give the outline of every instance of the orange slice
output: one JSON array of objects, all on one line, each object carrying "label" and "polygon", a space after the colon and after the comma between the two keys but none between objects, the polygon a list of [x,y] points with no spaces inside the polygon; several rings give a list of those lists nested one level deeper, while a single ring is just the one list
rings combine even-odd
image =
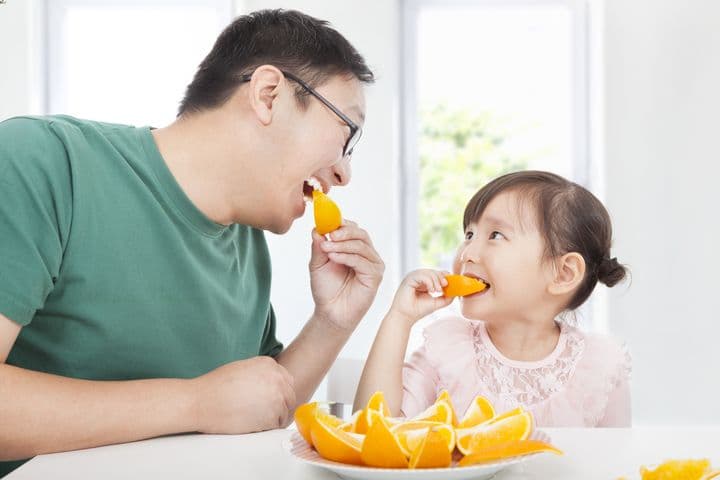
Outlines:
[{"label": "orange slice", "polygon": [[495,412],[491,403],[485,398],[477,395],[467,410],[462,420],[458,423],[458,428],[466,428],[475,426],[492,419],[495,417]]},{"label": "orange slice", "polygon": [[[414,449],[409,462],[409,469],[422,468],[437,468],[450,467],[452,460],[451,450],[447,449],[447,441],[444,434],[439,430],[432,428],[424,437],[418,447]],[[452,429],[451,425],[444,427]]]},{"label": "orange slice", "polygon": [[336,424],[335,417],[317,409],[314,421],[311,426],[311,431],[312,443],[320,455],[325,459],[342,463],[358,465],[362,465],[361,452],[363,443],[363,436],[350,433],[340,429]]},{"label": "orange slice", "polygon": [[455,409],[450,396],[447,390],[443,389],[438,397],[437,396],[436,402],[439,400],[445,400],[451,408],[452,414],[452,426],[458,426],[458,420]]},{"label": "orange slice", "polygon": [[452,409],[446,400],[439,400],[424,411],[409,420],[412,421],[428,421],[445,423],[451,425],[452,423]]},{"label": "orange slice", "polygon": [[313,206],[316,229],[320,235],[324,235],[338,229],[342,223],[342,218],[340,210],[336,203],[320,190],[313,190]]},{"label": "orange slice", "polygon": [[474,278],[461,275],[453,274],[444,276],[447,280],[448,284],[443,290],[444,296],[448,297],[465,296],[482,291],[488,286],[483,282]]},{"label": "orange slice", "polygon": [[363,462],[369,466],[384,468],[408,468],[408,460],[396,437],[390,430],[385,420],[381,414],[374,410],[370,410],[371,424],[361,448],[360,456]]},{"label": "orange slice", "polygon": [[316,411],[318,406],[318,402],[314,402],[310,403],[307,403],[300,406],[295,410],[294,418],[298,431],[308,444],[313,445],[311,437],[311,425],[314,420]]},{"label": "orange slice", "polygon": [[364,434],[368,431],[371,421],[370,412],[372,411],[381,412],[384,417],[388,417],[390,414],[389,408],[382,392],[378,391],[373,394],[368,401],[366,408],[359,413],[354,423],[353,429],[352,431],[356,433]]},{"label": "orange slice", "polygon": [[436,431],[445,441],[448,452],[452,453],[455,446],[455,430],[451,425],[439,422],[415,421],[410,421],[390,427],[391,431],[397,438],[406,456],[410,457],[411,455],[424,440],[428,433],[432,430]]},{"label": "orange slice", "polygon": [[640,467],[640,473],[642,480],[672,480],[676,479],[699,480],[707,478],[707,473],[714,473],[709,471],[711,467],[709,459],[702,459],[700,460],[670,460],[663,463],[651,470],[645,467]]},{"label": "orange slice", "polygon": [[464,429],[456,429],[457,441],[458,450],[465,455],[469,455],[489,447],[514,441],[526,440],[531,433],[533,424],[532,415],[528,412],[524,412],[496,421],[492,421],[472,427]]},{"label": "orange slice", "polygon": [[459,467],[472,465],[513,457],[544,452],[549,452],[562,455],[562,451],[547,443],[535,440],[516,440],[494,445],[483,449],[479,451],[463,457],[458,464]]}]

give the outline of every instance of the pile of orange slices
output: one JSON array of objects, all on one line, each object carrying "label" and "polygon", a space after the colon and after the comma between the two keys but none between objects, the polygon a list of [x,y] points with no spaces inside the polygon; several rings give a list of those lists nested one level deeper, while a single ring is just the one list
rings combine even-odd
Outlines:
[{"label": "pile of orange slices", "polygon": [[513,457],[543,452],[562,454],[557,448],[545,442],[529,439],[533,429],[533,416],[520,407],[498,415],[489,401],[481,396],[476,397],[462,418],[458,419],[447,391],[443,391],[433,405],[411,419],[391,417],[382,392],[373,393],[365,408],[355,413],[350,421],[346,422],[330,414],[318,402],[303,404],[295,411],[295,420],[299,433],[323,458],[340,463],[385,468],[445,468],[453,465],[453,457],[458,459],[456,466],[461,467],[485,463]]}]

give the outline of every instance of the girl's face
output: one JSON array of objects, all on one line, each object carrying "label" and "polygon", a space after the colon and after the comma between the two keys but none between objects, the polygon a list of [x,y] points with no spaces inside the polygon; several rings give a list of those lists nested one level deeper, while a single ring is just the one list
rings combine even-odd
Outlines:
[{"label": "girl's face", "polygon": [[492,322],[530,319],[547,310],[549,298],[547,287],[552,278],[551,264],[543,259],[545,243],[538,229],[533,205],[528,201],[523,201],[517,193],[511,191],[498,194],[488,205],[478,220],[468,225],[463,243],[459,246],[454,265],[454,272],[479,278],[491,286],[484,291],[461,299],[462,313],[467,318]]}]

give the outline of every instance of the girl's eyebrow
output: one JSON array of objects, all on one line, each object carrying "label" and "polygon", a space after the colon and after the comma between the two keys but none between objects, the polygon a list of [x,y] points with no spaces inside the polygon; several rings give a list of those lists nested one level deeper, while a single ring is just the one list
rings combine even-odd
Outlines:
[{"label": "girl's eyebrow", "polygon": [[496,217],[490,216],[483,216],[482,220],[486,223],[496,226],[500,227],[500,228],[505,230],[514,232],[515,230],[514,226],[506,221]]}]

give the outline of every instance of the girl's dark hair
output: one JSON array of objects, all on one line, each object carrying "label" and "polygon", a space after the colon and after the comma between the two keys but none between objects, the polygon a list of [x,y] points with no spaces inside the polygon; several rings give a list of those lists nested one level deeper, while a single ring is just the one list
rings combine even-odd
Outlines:
[{"label": "girl's dark hair", "polygon": [[[188,112],[196,112],[222,105],[242,82],[242,76],[253,72],[259,65],[270,64],[297,76],[313,87],[320,85],[333,75],[344,75],[353,76],[365,83],[373,83],[374,76],[362,57],[350,43],[327,22],[293,10],[274,9],[258,11],[236,18],[218,37],[211,51],[201,63],[181,102],[178,115]],[[296,97],[303,106],[308,92],[296,85]]]},{"label": "girl's dark hair", "polygon": [[478,220],[492,199],[503,192],[511,191],[519,193],[521,197],[530,200],[535,207],[538,230],[544,238],[546,247],[545,255],[549,260],[571,252],[576,252],[582,256],[586,264],[586,271],[582,282],[567,306],[567,310],[574,310],[585,302],[599,281],[611,288],[626,277],[626,268],[610,255],[612,236],[611,220],[607,211],[600,201],[588,190],[577,184],[552,173],[541,171],[520,171],[498,177],[483,187],[471,198],[464,212],[463,227],[465,231],[469,224]]}]

